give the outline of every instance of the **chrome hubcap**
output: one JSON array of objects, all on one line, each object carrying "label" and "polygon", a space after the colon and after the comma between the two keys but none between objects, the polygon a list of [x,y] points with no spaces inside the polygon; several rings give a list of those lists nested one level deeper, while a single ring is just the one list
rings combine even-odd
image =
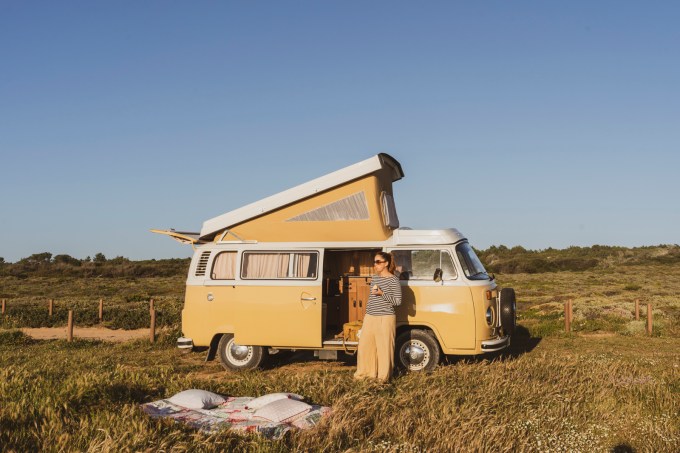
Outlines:
[{"label": "chrome hubcap", "polygon": [[400,356],[404,364],[408,366],[409,370],[415,371],[422,370],[429,362],[430,356],[428,347],[423,342],[416,340],[411,340],[403,345],[400,352]]},{"label": "chrome hubcap", "polygon": [[253,354],[252,347],[248,346],[240,345],[236,344],[232,339],[227,346],[227,353],[228,357],[232,363],[244,363],[249,361]]}]

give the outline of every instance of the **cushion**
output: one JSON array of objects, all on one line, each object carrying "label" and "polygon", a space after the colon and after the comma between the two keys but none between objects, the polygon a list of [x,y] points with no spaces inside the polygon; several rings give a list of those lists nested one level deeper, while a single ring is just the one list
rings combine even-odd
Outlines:
[{"label": "cushion", "polygon": [[282,423],[286,423],[294,420],[297,418],[302,416],[310,411],[312,407],[308,404],[298,400],[285,398],[274,401],[262,407],[254,412],[253,416],[262,418],[273,422]]},{"label": "cushion", "polygon": [[247,403],[246,409],[252,409],[256,410],[261,408],[266,405],[272,402],[283,399],[291,399],[300,401],[305,399],[303,396],[292,393],[283,392],[279,393],[273,393],[264,395],[260,397],[254,399]]},{"label": "cushion", "polygon": [[167,399],[170,403],[190,409],[210,409],[225,402],[225,398],[215,393],[203,390],[195,389],[190,389],[178,393]]}]

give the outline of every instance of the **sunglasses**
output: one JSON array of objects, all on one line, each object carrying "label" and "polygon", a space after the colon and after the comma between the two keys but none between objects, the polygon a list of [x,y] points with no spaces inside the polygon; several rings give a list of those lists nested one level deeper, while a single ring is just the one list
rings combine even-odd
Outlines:
[{"label": "sunglasses", "polygon": [[382,260],[384,261],[379,260],[375,260],[374,263],[375,264],[379,264],[386,263],[386,261]]}]

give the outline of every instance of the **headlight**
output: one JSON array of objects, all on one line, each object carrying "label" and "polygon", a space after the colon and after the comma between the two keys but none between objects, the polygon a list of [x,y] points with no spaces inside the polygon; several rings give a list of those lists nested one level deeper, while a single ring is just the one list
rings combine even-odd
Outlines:
[{"label": "headlight", "polygon": [[488,307],[486,311],[486,321],[489,326],[491,326],[493,323],[493,312],[492,307]]}]

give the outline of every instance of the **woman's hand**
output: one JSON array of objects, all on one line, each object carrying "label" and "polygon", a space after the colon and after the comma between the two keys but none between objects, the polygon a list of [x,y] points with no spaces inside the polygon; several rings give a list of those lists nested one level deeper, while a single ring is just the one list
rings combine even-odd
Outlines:
[{"label": "woman's hand", "polygon": [[381,296],[383,295],[383,291],[376,285],[375,285],[372,287],[371,294],[379,296]]}]

